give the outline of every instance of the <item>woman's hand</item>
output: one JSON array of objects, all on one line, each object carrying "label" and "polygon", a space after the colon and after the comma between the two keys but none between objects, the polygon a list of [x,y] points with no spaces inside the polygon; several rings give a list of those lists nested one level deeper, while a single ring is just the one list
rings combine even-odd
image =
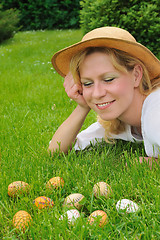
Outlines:
[{"label": "woman's hand", "polygon": [[[136,159],[137,164],[139,162],[141,165],[145,160],[148,164],[150,169],[152,170],[152,166],[153,162],[155,162],[159,165],[158,159],[157,158],[149,157],[139,157],[139,159]],[[127,164],[126,162],[126,166],[127,168]]]},{"label": "woman's hand", "polygon": [[157,158],[149,157],[139,157],[139,162],[142,163],[144,162],[142,161],[146,161],[149,165],[150,169],[152,169],[152,163],[155,161],[159,166],[158,159]]},{"label": "woman's hand", "polygon": [[83,92],[82,87],[80,83],[75,83],[73,77],[71,73],[69,72],[66,76],[64,82],[64,84],[63,85],[68,96],[70,98],[76,102],[82,107],[86,108],[90,108],[89,107],[86,102],[83,96]]}]

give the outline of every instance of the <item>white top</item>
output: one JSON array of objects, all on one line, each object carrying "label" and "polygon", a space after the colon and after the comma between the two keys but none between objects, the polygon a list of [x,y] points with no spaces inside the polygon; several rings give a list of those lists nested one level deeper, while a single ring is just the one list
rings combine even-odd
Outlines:
[{"label": "white top", "polygon": [[[126,125],[126,129],[124,132],[117,135],[111,134],[112,138],[117,139],[121,139],[127,141],[136,142],[140,142],[144,141],[144,145],[145,149],[147,155],[151,157],[158,157],[159,154],[160,156],[160,89],[157,89],[157,90],[153,92],[148,96],[146,98],[143,104],[142,110],[141,121],[142,133],[142,137],[140,137],[137,132],[137,134],[132,134],[131,131],[131,127],[130,125]],[[75,150],[82,150],[89,146],[92,143],[94,146],[97,142],[101,142],[103,138],[104,140],[105,131],[101,124],[97,122],[96,122],[91,125],[85,130],[81,132],[77,135],[77,140],[74,146]]]}]

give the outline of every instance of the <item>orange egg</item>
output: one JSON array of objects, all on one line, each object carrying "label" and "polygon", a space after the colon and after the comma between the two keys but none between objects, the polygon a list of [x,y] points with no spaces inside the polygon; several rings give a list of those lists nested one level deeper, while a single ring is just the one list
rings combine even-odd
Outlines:
[{"label": "orange egg", "polygon": [[107,224],[108,220],[107,215],[104,211],[100,210],[95,210],[97,211],[92,212],[88,219],[89,224],[91,225],[95,222],[97,221],[98,222],[100,227],[102,227]]},{"label": "orange egg", "polygon": [[24,233],[26,229],[30,224],[32,220],[32,219],[31,215],[28,212],[21,210],[19,211],[14,215],[13,220],[13,226],[17,229],[23,231]]},{"label": "orange egg", "polygon": [[52,189],[56,189],[60,187],[64,187],[64,182],[63,178],[62,178],[58,176],[59,177],[54,177],[49,180],[46,185],[47,188]]},{"label": "orange egg", "polygon": [[21,181],[14,181],[16,182],[11,182],[13,183],[9,184],[8,189],[8,195],[11,197],[15,197],[21,194],[24,194],[29,192],[30,187],[28,183]]},{"label": "orange egg", "polygon": [[33,202],[37,208],[42,209],[49,207],[49,208],[53,207],[54,203],[51,199],[45,196],[39,196],[41,197],[37,197]]}]

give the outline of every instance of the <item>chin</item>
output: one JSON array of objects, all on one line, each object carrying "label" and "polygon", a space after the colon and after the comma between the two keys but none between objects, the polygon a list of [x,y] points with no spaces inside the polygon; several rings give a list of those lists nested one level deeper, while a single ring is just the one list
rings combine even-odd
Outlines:
[{"label": "chin", "polygon": [[117,119],[115,116],[115,118],[111,117],[106,117],[99,115],[98,116],[104,121],[111,121]]}]

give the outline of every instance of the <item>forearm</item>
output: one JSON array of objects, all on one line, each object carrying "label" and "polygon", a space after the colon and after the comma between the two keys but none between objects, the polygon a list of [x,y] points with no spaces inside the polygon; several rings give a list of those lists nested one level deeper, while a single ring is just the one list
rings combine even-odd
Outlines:
[{"label": "forearm", "polygon": [[49,148],[48,150],[52,153],[57,150],[59,150],[62,152],[67,153],[69,148],[71,148],[71,147],[75,140],[77,135],[80,130],[87,115],[90,110],[90,108],[84,108],[78,105],[74,111],[71,114],[61,125],[57,130],[53,136],[53,137],[50,143]]}]

